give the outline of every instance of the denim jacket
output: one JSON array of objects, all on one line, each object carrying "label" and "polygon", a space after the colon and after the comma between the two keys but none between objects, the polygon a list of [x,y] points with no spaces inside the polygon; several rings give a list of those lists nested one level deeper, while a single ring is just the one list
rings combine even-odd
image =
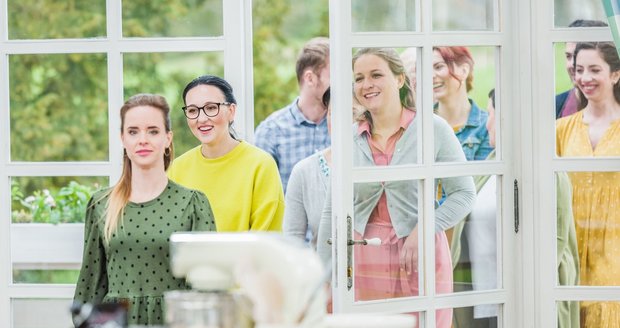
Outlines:
[{"label": "denim jacket", "polygon": [[472,99],[468,99],[471,105],[471,110],[466,124],[457,131],[455,133],[460,143],[467,160],[485,160],[493,149],[490,145],[489,140],[488,131],[486,127],[486,123],[488,118],[488,114],[486,111],[482,111]]}]

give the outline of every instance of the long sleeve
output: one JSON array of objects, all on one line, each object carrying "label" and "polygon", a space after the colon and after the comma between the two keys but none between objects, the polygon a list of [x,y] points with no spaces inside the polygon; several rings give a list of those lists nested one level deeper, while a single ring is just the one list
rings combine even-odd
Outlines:
[{"label": "long sleeve", "polygon": [[254,189],[252,196],[252,205],[250,221],[250,230],[273,231],[281,231],[284,212],[284,195],[282,185],[278,171],[274,161],[265,162],[259,166],[255,176]]},{"label": "long sleeve", "polygon": [[308,225],[308,219],[304,201],[304,187],[308,185],[304,182],[304,171],[297,164],[293,169],[288,181],[287,192],[285,196],[285,205],[283,227],[284,234],[292,236],[304,241]]},{"label": "long sleeve", "polygon": [[[442,231],[450,228],[462,220],[465,216],[471,212],[476,198],[476,191],[474,182],[472,176],[462,176],[441,179],[446,198],[442,204],[435,211],[436,220],[435,225],[436,231]],[[465,162],[465,156],[458,140],[449,126],[443,119],[436,117],[434,126],[435,130],[435,157],[437,162]]]},{"label": "long sleeve", "polygon": [[331,246],[326,242],[332,237],[332,205],[331,188],[328,188],[323,210],[322,213],[318,229],[317,246],[317,252],[323,264],[327,267],[330,263],[331,258],[332,254],[332,248],[333,242]]},{"label": "long sleeve", "polygon": [[74,300],[84,302],[99,304],[107,294],[108,288],[107,272],[106,267],[107,263],[103,239],[98,226],[101,218],[97,214],[95,207],[95,203],[99,203],[94,200],[95,195],[89,200],[85,220],[84,243],[84,248],[82,264],[74,296]]},{"label": "long sleeve", "polygon": [[193,203],[192,226],[192,231],[216,231],[216,226],[214,217],[209,201],[205,195],[201,192],[195,191],[192,197],[191,203]]}]

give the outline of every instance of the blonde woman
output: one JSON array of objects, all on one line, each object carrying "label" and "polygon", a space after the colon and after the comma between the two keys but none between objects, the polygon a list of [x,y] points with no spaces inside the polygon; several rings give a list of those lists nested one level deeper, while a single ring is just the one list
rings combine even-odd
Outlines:
[{"label": "blonde woman", "polygon": [[74,297],[75,301],[97,304],[123,301],[129,303],[128,324],[133,325],[159,325],[164,323],[162,308],[164,291],[186,288],[184,280],[174,278],[170,272],[169,261],[169,237],[175,231],[215,231],[214,219],[209,202],[201,192],[184,188],[168,179],[165,172],[173,158],[172,133],[170,129],[169,107],[163,96],[148,94],[138,94],[128,99],[120,110],[121,120],[121,138],[124,149],[123,172],[119,182],[111,188],[96,193],[89,202],[85,222],[85,237],[83,261]]},{"label": "blonde woman", "polygon": [[[354,202],[355,214],[353,226],[355,239],[380,238],[381,246],[354,246],[355,258],[354,280],[356,300],[372,300],[419,295],[418,283],[418,197],[417,182],[408,180],[364,183],[356,185],[354,191]],[[353,56],[353,68],[355,97],[366,110],[353,128],[353,165],[358,166],[389,166],[417,163],[417,115],[411,87],[401,60],[397,52],[390,48],[362,48]],[[435,210],[435,251],[436,293],[448,293],[452,291],[452,265],[445,230],[453,226],[470,212],[475,200],[475,189],[472,177],[451,177],[442,180],[447,199]],[[433,116],[435,162],[465,161],[465,157],[456,136],[443,119]],[[331,253],[327,241],[331,234],[331,197],[327,196],[319,228],[319,237],[317,248],[320,256],[327,262]],[[437,327],[450,328],[452,323],[452,309],[437,310]]]}]

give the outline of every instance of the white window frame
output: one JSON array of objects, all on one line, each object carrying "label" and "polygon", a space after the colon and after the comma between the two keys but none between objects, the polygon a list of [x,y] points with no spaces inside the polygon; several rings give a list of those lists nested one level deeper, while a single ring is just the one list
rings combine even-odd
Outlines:
[{"label": "white window frame", "polygon": [[531,84],[532,92],[531,103],[526,105],[532,109],[530,118],[525,121],[532,131],[531,166],[531,177],[534,182],[531,189],[532,221],[528,229],[528,240],[523,246],[530,245],[532,249],[527,249],[526,253],[531,252],[531,261],[526,262],[525,269],[536,278],[525,282],[525,288],[528,292],[527,298],[534,300],[533,306],[527,308],[524,317],[528,318],[527,326],[544,327],[557,327],[557,301],[580,301],[585,300],[620,301],[620,287],[558,286],[556,260],[556,191],[554,173],[576,171],[620,171],[620,158],[595,158],[562,159],[555,156],[555,116],[554,107],[555,86],[554,43],[589,41],[613,41],[609,28],[599,27],[579,28],[556,28],[553,21],[554,13],[553,1],[547,1],[541,6],[531,8],[532,25],[531,42],[533,46],[532,57],[532,77],[528,80]]},{"label": "white window frame", "polygon": [[500,25],[492,32],[431,32],[431,21],[419,17],[432,17],[431,8],[432,0],[423,0],[418,3],[418,32],[351,33],[351,0],[331,0],[330,7],[331,83],[333,108],[351,108],[350,88],[352,83],[351,70],[351,49],[359,47],[422,47],[421,56],[418,56],[418,81],[432,80],[432,45],[500,46],[496,63],[496,85],[499,91],[496,100],[501,107],[499,120],[502,159],[495,162],[456,164],[432,164],[432,117],[426,109],[432,108],[432,90],[418,82],[418,86],[422,91],[418,98],[418,115],[422,114],[423,161],[421,165],[398,168],[352,168],[351,152],[344,149],[352,149],[350,118],[346,111],[332,111],[333,126],[338,127],[332,131],[333,163],[332,186],[332,219],[335,223],[336,254],[347,254],[346,216],[353,213],[353,182],[413,179],[425,179],[423,185],[424,205],[420,212],[427,218],[424,227],[424,247],[427,251],[424,257],[425,276],[429,278],[426,286],[434,286],[434,209],[431,201],[434,197],[434,177],[495,174],[503,176],[501,205],[503,221],[500,227],[504,243],[498,258],[503,260],[503,288],[495,291],[459,293],[444,295],[435,295],[432,287],[425,296],[411,298],[355,303],[353,289],[347,290],[346,257],[337,257],[337,268],[333,276],[334,312],[407,312],[426,311],[426,327],[435,327],[435,309],[471,306],[475,303],[503,304],[503,314],[499,319],[506,326],[521,326],[522,317],[518,315],[521,299],[517,291],[520,285],[518,269],[521,261],[511,261],[521,257],[518,247],[521,237],[514,232],[513,215],[513,179],[522,180],[518,161],[522,142],[516,134],[521,117],[519,110],[521,101],[519,96],[507,91],[517,87],[512,76],[517,76],[523,63],[516,54],[522,43],[527,44],[527,39],[521,39],[518,28],[521,24],[511,27],[512,20],[518,23],[523,5],[516,2],[495,1],[499,15],[495,20]]},{"label": "white window frame", "polygon": [[[218,37],[131,38],[122,38],[121,1],[106,0],[106,37],[89,39],[17,40],[8,40],[7,0],[0,0],[0,82],[0,99],[2,99],[0,117],[0,199],[0,251],[0,327],[13,327],[12,300],[27,299],[54,299],[71,301],[76,286],[69,284],[13,284],[12,279],[10,176],[107,176],[113,184],[121,175],[122,151],[119,135],[120,120],[118,111],[127,95],[123,95],[123,53],[154,52],[194,52],[219,51],[224,53],[224,76],[233,86],[239,107],[235,123],[236,128],[242,138],[251,140],[253,133],[252,19],[252,0],[222,0],[223,12],[223,35]],[[19,54],[53,54],[81,53],[102,53],[107,55],[109,160],[97,162],[10,162],[9,68],[8,56]],[[50,245],[50,247],[82,248],[83,240],[82,236],[66,245]],[[16,258],[28,257],[33,254],[16,254]],[[66,313],[60,314],[60,318],[69,318],[68,308]],[[65,327],[71,322],[59,322],[58,326]],[[29,310],[36,314],[39,310],[35,307]],[[42,244],[49,241],[41,240]]]}]

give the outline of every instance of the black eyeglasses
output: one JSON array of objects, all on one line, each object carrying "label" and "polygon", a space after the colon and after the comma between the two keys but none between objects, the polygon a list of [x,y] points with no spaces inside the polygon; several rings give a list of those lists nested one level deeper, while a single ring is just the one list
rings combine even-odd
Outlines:
[{"label": "black eyeglasses", "polygon": [[194,119],[198,118],[200,114],[200,109],[204,112],[207,117],[214,117],[218,115],[221,105],[227,106],[232,104],[229,102],[223,102],[219,103],[215,102],[207,102],[204,106],[200,107],[194,105],[186,106],[182,107],[185,115],[188,119]]}]

